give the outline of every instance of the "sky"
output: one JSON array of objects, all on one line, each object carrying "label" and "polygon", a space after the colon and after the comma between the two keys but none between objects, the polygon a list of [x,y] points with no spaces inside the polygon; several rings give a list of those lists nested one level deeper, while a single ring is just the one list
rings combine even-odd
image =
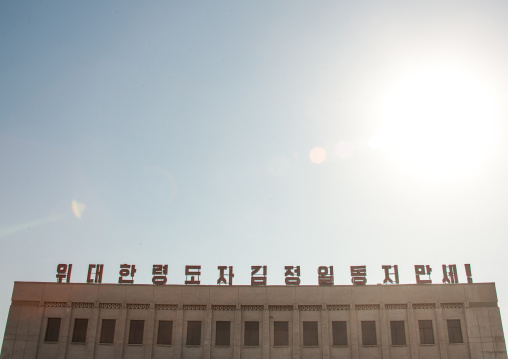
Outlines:
[{"label": "sky", "polygon": [[234,284],[250,285],[250,266],[267,265],[269,285],[283,285],[285,265],[301,266],[302,285],[317,285],[317,267],[334,266],[335,284],[351,284],[350,266],[366,265],[368,284],[382,283],[384,275],[381,265],[398,265],[401,284],[415,284],[414,265],[431,265],[433,283],[442,283],[442,264],[457,264],[459,281],[466,282],[464,264],[471,264],[474,282],[496,282],[502,316],[508,321],[508,287],[505,269],[508,205],[508,2],[499,0],[473,1],[258,1],[242,2],[222,1],[125,1],[89,2],[8,0],[0,3],[0,257],[0,335],[6,322],[14,280],[55,282],[58,263],[73,263],[71,282],[86,282],[88,264],[104,264],[104,283],[118,283],[120,264],[136,264],[135,283],[151,284],[153,264],[168,264],[168,284],[184,284],[185,265],[202,265],[201,284],[216,284],[219,266],[234,266]]}]

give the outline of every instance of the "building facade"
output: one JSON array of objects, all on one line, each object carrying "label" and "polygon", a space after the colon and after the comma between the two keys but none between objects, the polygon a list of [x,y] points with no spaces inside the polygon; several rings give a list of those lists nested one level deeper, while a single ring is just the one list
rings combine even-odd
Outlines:
[{"label": "building facade", "polygon": [[494,283],[463,284],[328,286],[214,286],[91,284],[72,284],[15,282],[0,359],[104,358],[147,359],[177,358],[294,359],[298,358],[393,359],[405,358],[424,359],[507,358],[503,332]]}]

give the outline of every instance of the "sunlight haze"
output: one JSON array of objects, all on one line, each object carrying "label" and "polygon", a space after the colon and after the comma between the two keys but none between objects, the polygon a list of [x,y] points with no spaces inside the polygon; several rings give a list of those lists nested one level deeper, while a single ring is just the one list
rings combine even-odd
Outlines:
[{"label": "sunlight haze", "polygon": [[508,234],[508,2],[499,0],[475,1],[271,1],[225,2],[203,1],[113,1],[99,2],[75,1],[2,1],[0,7],[0,219],[1,262],[0,331],[5,327],[13,281],[54,281],[58,263],[73,264],[72,283],[86,282],[88,263],[104,263],[104,283],[118,283],[119,267],[123,262],[137,265],[135,283],[150,284],[152,264],[169,264],[168,284],[184,284],[184,265],[202,265],[202,284],[216,284],[219,266],[234,266],[235,284],[248,285],[251,265],[268,266],[268,285],[284,284],[284,265],[301,266],[302,285],[317,285],[317,267],[334,265],[337,285],[351,285],[350,265],[366,265],[369,286],[383,282],[382,265],[398,265],[401,283],[415,283],[414,265],[431,265],[433,283],[442,283],[441,264],[457,264],[460,283],[466,282],[464,264],[471,264],[474,282],[496,282],[502,315],[508,310],[508,287],[504,265]]}]

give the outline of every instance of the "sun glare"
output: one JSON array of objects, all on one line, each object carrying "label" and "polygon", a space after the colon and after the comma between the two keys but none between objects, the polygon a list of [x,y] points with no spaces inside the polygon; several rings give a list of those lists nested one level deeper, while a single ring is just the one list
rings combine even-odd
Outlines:
[{"label": "sun glare", "polygon": [[472,76],[455,69],[445,68],[434,68],[412,73],[397,81],[385,94],[380,107],[380,126],[382,130],[385,147],[402,169],[422,179],[441,182],[466,178],[487,156],[494,142],[496,133],[496,107],[493,99],[481,84]]}]

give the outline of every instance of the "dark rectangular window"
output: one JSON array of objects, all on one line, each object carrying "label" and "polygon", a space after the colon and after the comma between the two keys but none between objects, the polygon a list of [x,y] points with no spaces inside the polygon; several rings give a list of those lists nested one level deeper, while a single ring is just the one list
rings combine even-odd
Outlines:
[{"label": "dark rectangular window", "polygon": [[59,336],[60,326],[61,322],[61,318],[48,318],[46,330],[45,339],[43,339],[47,342],[58,342]]},{"label": "dark rectangular window", "polygon": [[114,342],[114,338],[116,321],[115,319],[103,319],[101,329],[100,338],[99,342],[102,343],[112,343]]},{"label": "dark rectangular window", "polygon": [[333,345],[346,345],[348,344],[347,337],[347,326],[346,321],[334,321],[333,320],[332,325]]},{"label": "dark rectangular window", "polygon": [[458,319],[455,319],[451,320],[447,320],[448,333],[449,339],[449,343],[463,343],[460,320]]},{"label": "dark rectangular window", "polygon": [[314,321],[310,322],[303,322],[303,345],[306,346],[318,346],[318,322]]},{"label": "dark rectangular window", "polygon": [[130,323],[130,328],[129,333],[128,344],[142,344],[143,342],[144,326],[144,320],[131,320]]},{"label": "dark rectangular window", "polygon": [[288,346],[289,344],[289,336],[288,323],[287,321],[281,322],[283,321],[278,321],[274,322],[274,346]]},{"label": "dark rectangular window", "polygon": [[245,323],[244,340],[244,346],[259,346],[259,322],[255,321],[246,321]]},{"label": "dark rectangular window", "polygon": [[188,321],[187,326],[187,338],[186,345],[201,345],[201,321]]},{"label": "dark rectangular window", "polygon": [[362,335],[362,344],[365,345],[377,345],[376,327],[375,322],[376,321],[362,321],[361,323]]},{"label": "dark rectangular window", "polygon": [[72,338],[72,342],[75,343],[82,343],[86,342],[87,331],[88,323],[88,319],[75,319],[73,333]]},{"label": "dark rectangular window", "polygon": [[218,346],[230,346],[230,322],[228,321],[217,321],[216,324],[216,336],[215,345]]},{"label": "dark rectangular window", "polygon": [[432,320],[420,320],[418,321],[419,325],[420,343],[423,344],[434,344],[434,336],[433,331]]},{"label": "dark rectangular window", "polygon": [[391,333],[392,345],[406,345],[405,327],[404,322],[405,321],[391,321],[390,324],[391,329]]},{"label": "dark rectangular window", "polygon": [[172,321],[168,321],[160,320],[158,325],[157,344],[166,345],[171,345],[172,343],[172,335],[173,323]]}]

